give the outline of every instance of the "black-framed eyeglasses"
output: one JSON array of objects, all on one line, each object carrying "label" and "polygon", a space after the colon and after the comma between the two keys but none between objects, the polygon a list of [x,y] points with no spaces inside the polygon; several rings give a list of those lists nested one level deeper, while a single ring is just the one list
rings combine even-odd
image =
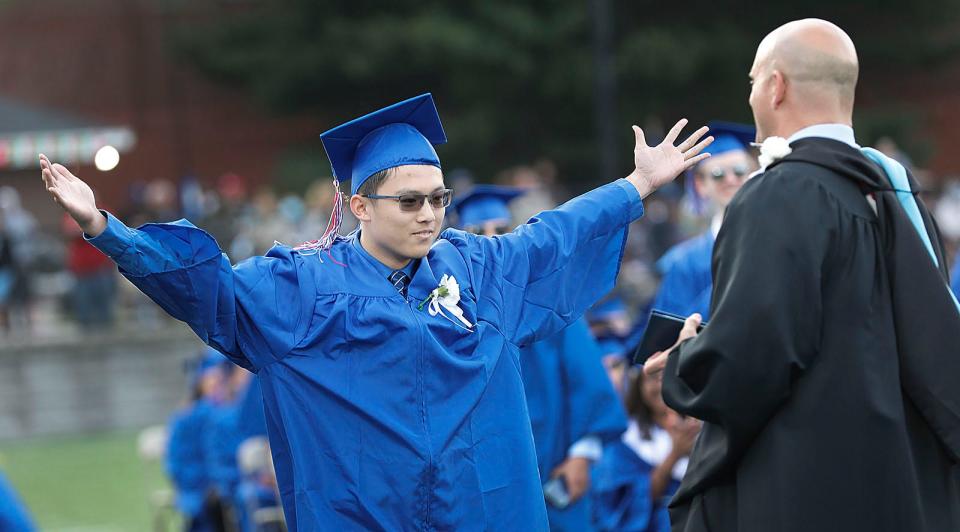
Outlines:
[{"label": "black-framed eyeglasses", "polygon": [[719,167],[712,169],[709,176],[716,181],[720,181],[724,179],[728,172],[732,172],[737,178],[744,178],[749,174],[750,170],[749,166],[745,164],[738,164],[731,167]]},{"label": "black-framed eyeglasses", "polygon": [[401,211],[410,212],[420,211],[427,200],[432,208],[437,209],[448,207],[452,201],[453,189],[442,189],[429,194],[407,193],[399,195],[383,195],[365,194],[361,196],[371,199],[391,199],[397,201]]}]

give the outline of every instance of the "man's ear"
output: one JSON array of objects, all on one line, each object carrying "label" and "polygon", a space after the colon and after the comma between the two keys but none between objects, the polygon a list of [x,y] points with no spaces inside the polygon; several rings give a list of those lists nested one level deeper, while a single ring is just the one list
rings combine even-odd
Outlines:
[{"label": "man's ear", "polygon": [[786,96],[787,84],[787,80],[781,71],[777,70],[774,70],[771,75],[771,86],[772,90],[771,99],[772,108],[777,109],[781,106]]},{"label": "man's ear", "polygon": [[368,200],[357,194],[355,194],[350,197],[349,203],[350,209],[354,216],[360,221],[365,222],[369,222],[371,219],[370,211],[372,207]]}]

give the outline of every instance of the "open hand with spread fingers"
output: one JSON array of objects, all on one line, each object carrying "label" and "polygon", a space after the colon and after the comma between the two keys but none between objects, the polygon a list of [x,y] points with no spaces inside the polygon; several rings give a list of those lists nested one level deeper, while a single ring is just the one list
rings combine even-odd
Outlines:
[{"label": "open hand with spread fingers", "polygon": [[644,133],[638,126],[633,125],[636,141],[634,153],[635,169],[626,179],[635,185],[642,198],[647,196],[699,162],[709,157],[710,153],[700,153],[714,141],[712,136],[702,137],[710,130],[705,126],[699,129],[678,145],[674,145],[680,133],[687,123],[687,119],[682,119],[674,125],[660,144],[652,147],[647,145]]},{"label": "open hand with spread fingers", "polygon": [[87,235],[94,237],[100,234],[106,228],[106,219],[98,209],[92,189],[83,181],[75,176],[63,165],[51,162],[45,155],[40,154],[41,176],[47,190],[58,205],[73,218]]}]

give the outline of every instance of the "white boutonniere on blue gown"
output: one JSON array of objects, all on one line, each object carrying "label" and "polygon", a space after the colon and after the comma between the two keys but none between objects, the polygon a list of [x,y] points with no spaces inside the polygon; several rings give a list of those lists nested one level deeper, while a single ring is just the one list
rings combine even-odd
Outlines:
[{"label": "white boutonniere on blue gown", "polygon": [[[463,316],[463,310],[459,307],[460,295],[460,288],[456,279],[448,274],[444,274],[441,279],[439,284],[417,308],[421,310],[426,305],[431,316],[439,315],[450,321],[460,327],[472,332],[472,324]],[[450,316],[455,318],[459,321],[455,321]]]}]

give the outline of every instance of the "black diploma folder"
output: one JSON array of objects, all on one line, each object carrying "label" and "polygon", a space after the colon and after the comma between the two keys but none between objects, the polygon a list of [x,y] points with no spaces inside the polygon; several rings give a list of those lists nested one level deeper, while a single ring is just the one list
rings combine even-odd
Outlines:
[{"label": "black diploma folder", "polygon": [[[675,344],[686,320],[686,317],[681,316],[654,309],[651,312],[645,332],[639,345],[635,350],[633,360],[634,364],[642,364],[654,353],[668,349]],[[698,329],[698,334],[707,323],[703,322]]]}]

